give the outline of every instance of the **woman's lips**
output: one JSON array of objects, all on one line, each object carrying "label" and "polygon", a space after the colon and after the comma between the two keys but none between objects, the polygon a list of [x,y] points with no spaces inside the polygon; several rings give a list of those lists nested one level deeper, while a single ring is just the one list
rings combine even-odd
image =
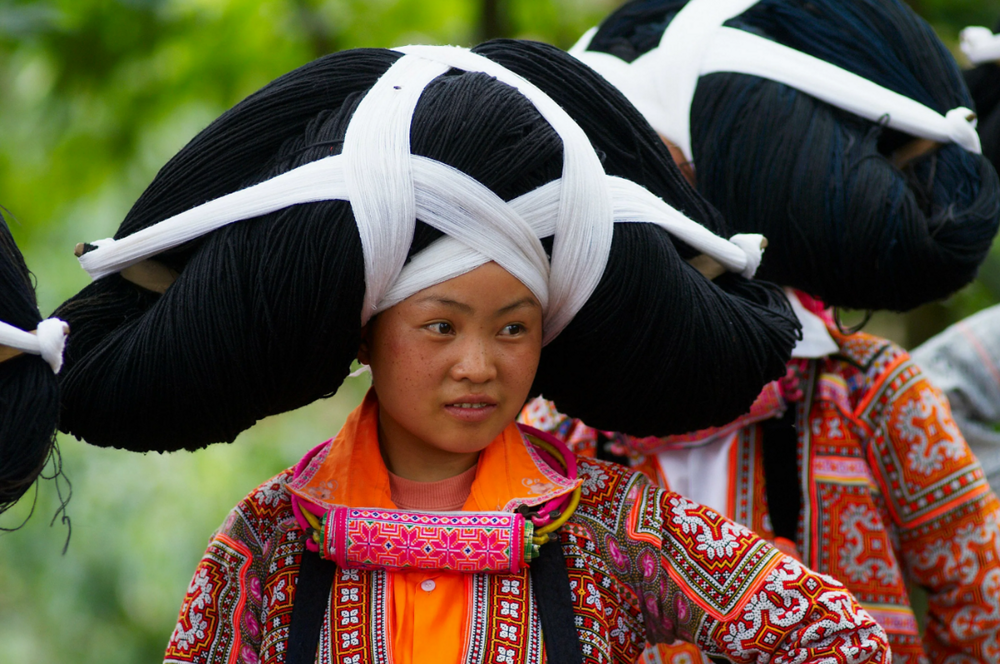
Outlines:
[{"label": "woman's lips", "polygon": [[489,399],[472,397],[446,404],[444,408],[451,416],[463,422],[468,422],[473,423],[487,420],[497,410],[498,406],[493,400]]}]

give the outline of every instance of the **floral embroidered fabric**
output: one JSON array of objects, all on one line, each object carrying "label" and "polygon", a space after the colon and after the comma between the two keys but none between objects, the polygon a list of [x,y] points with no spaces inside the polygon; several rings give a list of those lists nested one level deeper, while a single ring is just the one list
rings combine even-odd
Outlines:
[{"label": "floral embroidered fabric", "polygon": [[[846,336],[830,329],[841,350],[838,355],[811,361],[802,383],[806,392],[798,412],[800,484],[804,500],[797,545],[806,564],[841,581],[888,632],[896,664],[925,664],[929,662],[1000,662],[1000,503],[988,487],[980,467],[952,420],[948,403],[903,350],[885,340],[865,334]],[[768,514],[763,467],[762,427],[754,424],[741,427],[730,473],[729,517],[769,539],[773,537]],[[551,411],[536,419],[544,407],[536,403],[521,416],[538,429],[543,421],[578,453],[593,455],[600,433]],[[692,664],[706,660],[688,645],[648,649],[644,661]],[[928,620],[923,636],[909,602],[908,582],[928,591]],[[633,467],[658,480],[655,457],[632,453]],[[615,435],[618,447],[631,448],[629,436]],[[645,438],[635,448],[650,449]]]},{"label": "floral embroidered fabric", "polygon": [[[815,574],[764,544],[747,529],[726,520],[713,511],[650,485],[642,476],[615,465],[582,458],[578,464],[583,481],[581,505],[559,533],[564,549],[584,662],[634,662],[647,642],[670,642],[678,638],[697,643],[705,652],[737,662],[890,662],[882,630],[837,581]],[[283,661],[305,535],[293,514],[285,485],[292,472],[287,471],[255,490],[235,508],[211,542],[188,591],[166,654],[166,662],[275,664]],[[469,633],[440,636],[464,641],[462,662],[511,664],[544,661],[540,622],[527,568],[514,573],[469,574],[466,587]],[[338,569],[324,621],[317,661],[322,664],[390,661],[393,571]]]},{"label": "floral embroidered fabric", "polygon": [[387,570],[416,569],[446,570],[473,573],[520,572],[530,554],[532,524],[519,513],[491,512],[423,512],[366,508],[337,508],[328,513],[324,526],[321,556],[334,561],[343,569],[383,569]]}]

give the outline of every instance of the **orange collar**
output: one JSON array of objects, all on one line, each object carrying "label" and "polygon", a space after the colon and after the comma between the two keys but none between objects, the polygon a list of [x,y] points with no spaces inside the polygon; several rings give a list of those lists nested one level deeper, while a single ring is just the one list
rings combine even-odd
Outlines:
[{"label": "orange collar", "polygon": [[[322,444],[304,470],[288,484],[289,490],[300,498],[319,507],[324,511],[340,506],[395,509],[390,497],[389,475],[380,453],[378,441],[378,401],[374,391],[370,389],[362,404],[351,413],[337,437]],[[467,511],[514,511],[517,507],[539,505],[575,489],[582,480],[571,480],[548,466],[528,442],[513,421],[480,454],[471,493],[463,508]]]}]

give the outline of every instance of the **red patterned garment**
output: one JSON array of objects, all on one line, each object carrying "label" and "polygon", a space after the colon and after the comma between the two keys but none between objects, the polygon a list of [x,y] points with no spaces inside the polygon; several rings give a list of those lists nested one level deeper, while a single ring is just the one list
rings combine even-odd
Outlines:
[{"label": "red patterned garment", "polygon": [[[947,401],[927,380],[905,351],[888,341],[864,333],[847,336],[830,329],[841,353],[809,362],[802,383],[806,394],[798,406],[798,455],[803,501],[796,547],[804,563],[843,582],[888,633],[896,664],[1000,662],[1000,505],[952,419]],[[772,538],[763,471],[762,426],[753,423],[740,429],[730,455],[728,516],[768,539]],[[537,406],[524,414],[527,424],[548,430],[567,441],[578,454],[593,454],[599,432]],[[704,660],[693,648],[680,645],[647,650],[646,661],[685,664]],[[925,588],[930,599],[923,638],[908,597],[907,583]],[[654,456],[631,455],[633,466],[666,485]],[[631,445],[627,436],[615,435],[616,449],[649,448],[648,438]]]},{"label": "red patterned garment", "polygon": [[[891,659],[884,632],[839,583],[809,570],[773,549],[748,530],[680,496],[654,487],[641,475],[609,463],[580,458],[579,468],[584,480],[581,505],[559,534],[565,552],[584,662],[634,662],[648,642],[670,642],[679,638],[696,643],[705,651],[735,662],[816,662],[889,663]],[[273,664],[283,662],[305,534],[293,516],[288,489],[289,470],[251,492],[231,513],[211,541],[191,583],[165,657],[166,662]],[[539,618],[528,570],[513,574],[467,574],[467,633],[443,636],[464,641],[464,662],[509,664],[546,661]],[[322,630],[317,661],[323,664],[355,664],[390,661],[393,571],[340,569],[336,573]]]}]

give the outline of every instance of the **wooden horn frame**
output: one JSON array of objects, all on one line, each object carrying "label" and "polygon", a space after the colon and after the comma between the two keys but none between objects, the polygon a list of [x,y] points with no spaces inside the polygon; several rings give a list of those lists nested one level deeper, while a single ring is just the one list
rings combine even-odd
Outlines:
[{"label": "wooden horn frame", "polygon": [[[124,269],[119,273],[124,279],[144,289],[162,294],[174,283],[179,275],[177,271],[156,260],[146,259]],[[87,252],[85,243],[80,243],[75,246],[74,255],[79,258]]]}]

